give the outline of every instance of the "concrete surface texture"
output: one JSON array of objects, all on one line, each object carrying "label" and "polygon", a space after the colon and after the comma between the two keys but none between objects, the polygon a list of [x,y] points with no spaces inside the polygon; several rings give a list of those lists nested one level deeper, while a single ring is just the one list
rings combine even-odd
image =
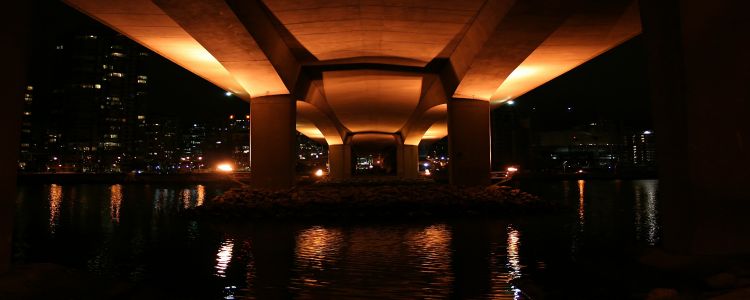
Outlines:
[{"label": "concrete surface texture", "polygon": [[[320,0],[306,1],[260,0],[118,0],[114,1],[66,0],[67,3],[191,71],[244,99],[268,95],[291,94],[298,101],[311,104],[298,110],[297,125],[302,133],[330,144],[342,144],[347,136],[365,132],[397,134],[414,146],[424,139],[435,140],[447,135],[446,109],[430,110],[452,98],[477,99],[496,105],[517,97],[640,33],[640,23],[636,1],[555,1],[471,0],[458,2],[445,0],[382,1]],[[440,86],[439,97],[432,91],[436,85]]]}]

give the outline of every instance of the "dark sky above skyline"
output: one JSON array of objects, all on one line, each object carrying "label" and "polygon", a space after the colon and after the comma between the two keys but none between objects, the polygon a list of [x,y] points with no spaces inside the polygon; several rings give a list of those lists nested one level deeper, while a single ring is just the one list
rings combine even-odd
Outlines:
[{"label": "dark sky above skyline", "polygon": [[[650,127],[651,119],[645,53],[642,38],[636,37],[567,73],[516,99],[515,109],[528,113],[532,111],[543,120],[544,128],[558,129],[601,119],[618,120],[635,127]],[[235,97],[226,97],[223,90],[154,53],[151,57],[149,80],[150,88],[150,101],[147,109],[150,113],[179,119],[184,122],[217,120],[231,114],[246,114],[250,105]],[[51,47],[56,39],[89,30],[110,30],[94,20],[59,1],[35,0],[34,47],[32,61],[44,59],[39,54],[40,47]]]},{"label": "dark sky above skyline", "polygon": [[[183,123],[219,120],[231,114],[243,115],[249,113],[249,104],[236,97],[227,97],[222,89],[188,71],[157,54],[152,54],[149,60],[149,102],[146,108],[149,113],[160,116],[178,119]],[[49,0],[36,0],[34,8],[33,47],[31,60],[36,67],[32,67],[32,79],[35,72],[40,72],[45,66],[45,48],[54,47],[57,40],[70,36],[91,31],[110,31],[112,30],[85,15],[59,1]]]}]

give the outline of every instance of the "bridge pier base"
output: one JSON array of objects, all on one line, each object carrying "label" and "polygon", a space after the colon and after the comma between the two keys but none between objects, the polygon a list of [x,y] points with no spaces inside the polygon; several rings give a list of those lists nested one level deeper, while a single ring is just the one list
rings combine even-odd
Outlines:
[{"label": "bridge pier base", "polygon": [[455,98],[448,101],[448,135],[450,162],[450,183],[454,185],[489,185],[490,161],[490,106],[488,101]]},{"label": "bridge pier base", "polygon": [[400,178],[409,179],[414,179],[418,177],[418,171],[419,155],[418,146],[414,145],[405,145],[401,144],[403,145],[398,145],[397,154],[397,174]]},{"label": "bridge pier base", "polygon": [[252,186],[260,188],[281,189],[292,187],[295,183],[295,170],[297,145],[295,124],[296,120],[296,104],[294,98],[289,95],[274,95],[255,98],[251,99],[252,118],[251,123],[251,174]]},{"label": "bridge pier base", "polygon": [[328,155],[329,165],[329,178],[336,180],[345,179],[350,178],[352,169],[351,145],[345,144],[341,144],[339,145],[329,145],[328,149],[329,153]]},{"label": "bridge pier base", "polygon": [[750,24],[746,15],[748,4],[743,1],[719,1],[706,2],[674,1],[640,1],[644,36],[647,42],[659,172],[659,199],[663,233],[662,245],[667,252],[692,255],[725,255],[750,253],[750,189],[748,185],[750,164],[750,122],[747,118],[750,110],[746,83],[750,81],[750,54],[745,45]]}]

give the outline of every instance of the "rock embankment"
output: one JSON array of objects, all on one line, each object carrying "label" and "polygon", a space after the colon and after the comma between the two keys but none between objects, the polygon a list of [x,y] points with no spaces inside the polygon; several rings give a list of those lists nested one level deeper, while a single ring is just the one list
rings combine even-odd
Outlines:
[{"label": "rock embankment", "polygon": [[552,204],[541,200],[539,197],[511,188],[479,188],[457,187],[448,185],[423,183],[405,184],[398,183],[377,185],[357,183],[313,184],[313,185],[282,191],[272,191],[247,188],[234,188],[190,212],[200,217],[237,218],[250,219],[273,218],[327,218],[396,217],[492,215],[544,210],[552,208]]}]

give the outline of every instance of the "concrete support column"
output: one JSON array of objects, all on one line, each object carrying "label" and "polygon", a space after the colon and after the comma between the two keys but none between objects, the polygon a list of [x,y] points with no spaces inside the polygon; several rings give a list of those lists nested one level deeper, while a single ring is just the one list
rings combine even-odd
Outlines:
[{"label": "concrete support column", "polygon": [[8,3],[4,8],[11,13],[4,14],[0,24],[0,33],[10,46],[0,47],[0,53],[4,59],[4,71],[0,77],[0,98],[3,104],[3,108],[0,112],[0,139],[3,143],[0,153],[0,190],[3,194],[0,198],[0,274],[10,269],[14,205],[16,197],[16,177],[18,165],[18,160],[21,120],[24,86],[27,82],[26,71],[28,44],[30,12],[31,1],[17,1],[19,2]]},{"label": "concrete support column", "polygon": [[641,1],[641,15],[649,58],[649,66],[659,169],[659,197],[662,226],[662,245],[666,250],[674,253],[698,255],[750,254],[750,189],[748,185],[750,165],[750,100],[746,86],[750,80],[750,53],[747,48],[750,25],[747,14],[750,5],[744,1],[721,0],[700,2],[670,0],[666,1]]},{"label": "concrete support column", "polygon": [[351,160],[352,162],[351,153],[351,146],[347,144],[341,144],[339,145],[329,145],[329,153],[328,157],[329,163],[329,178],[337,180],[350,178],[352,169]]},{"label": "concrete support column", "polygon": [[448,103],[448,128],[450,163],[450,183],[456,185],[484,185],[489,184],[490,162],[490,107],[488,101],[465,99],[450,99]]},{"label": "concrete support column", "polygon": [[397,173],[398,177],[408,179],[413,179],[418,177],[419,164],[419,155],[418,146],[414,145],[399,145],[397,151]]},{"label": "concrete support column", "polygon": [[295,183],[295,170],[297,147],[295,131],[296,117],[296,104],[294,98],[289,95],[275,95],[255,98],[251,99],[251,134],[252,138],[251,145],[251,172],[252,186],[260,188],[281,189],[292,187]]}]

